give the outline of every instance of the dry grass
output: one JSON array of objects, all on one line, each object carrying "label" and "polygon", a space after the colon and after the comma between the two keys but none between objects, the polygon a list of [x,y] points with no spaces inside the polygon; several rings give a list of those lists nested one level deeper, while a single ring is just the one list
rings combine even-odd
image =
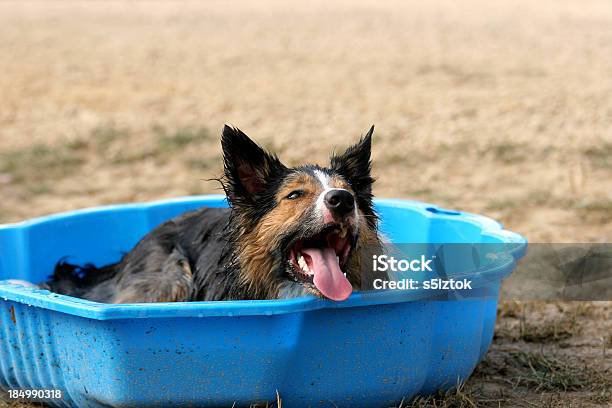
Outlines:
[{"label": "dry grass", "polygon": [[[608,347],[609,335],[612,330],[612,304],[607,302],[519,302],[505,301],[500,305],[499,318],[493,346],[485,361],[467,384],[492,383],[510,399],[516,397],[525,401],[525,407],[538,400],[546,406],[595,406],[608,406],[612,401],[612,361]],[[508,401],[504,405],[512,406]]]},{"label": "dry grass", "polygon": [[35,408],[42,407],[46,406],[41,403],[35,403],[31,402],[27,404],[19,401],[13,401],[9,400],[6,396],[0,394],[0,408]]},{"label": "dry grass", "polygon": [[446,392],[440,392],[435,395],[427,396],[420,396],[413,399],[409,404],[405,405],[402,402],[397,408],[477,408],[481,397],[472,390],[466,390],[465,384],[460,384],[453,389]]},{"label": "dry grass", "polygon": [[[444,207],[489,214],[534,242],[610,242],[612,227],[612,11],[607,0],[588,0],[583,2],[533,1],[492,2],[408,1],[395,2],[353,1],[295,3],[291,2],[210,2],[103,2],[0,2],[0,126],[0,222],[11,222],[47,213],[113,202],[141,201],[188,194],[219,192],[217,183],[204,181],[219,174],[221,167],[218,134],[224,122],[233,122],[291,164],[307,161],[325,162],[333,148],[342,149],[372,123],[377,125],[374,147],[375,194],[432,201]],[[455,393],[419,401],[430,406],[463,406],[471,398],[480,406],[562,406],[566,398],[576,406],[605,405],[608,397],[595,389],[569,392],[542,391],[534,381],[522,380],[518,391],[502,380],[505,360],[496,365],[495,358],[521,351],[525,353],[567,353],[599,365],[593,370],[603,374],[609,367],[610,323],[610,305],[569,306],[502,305],[496,342],[487,361],[492,368],[486,376],[482,370]],[[538,373],[547,372],[545,363],[527,359]],[[477,387],[495,378],[495,390]],[[523,375],[530,379],[531,366],[522,364]]]},{"label": "dry grass", "polygon": [[583,366],[566,362],[547,356],[542,353],[518,352],[511,355],[513,359],[519,367],[523,369],[516,374],[512,380],[515,381],[515,386],[525,386],[533,389],[537,392],[544,391],[557,391],[561,392],[576,391],[590,391],[595,390],[602,391],[608,389],[612,386],[612,382],[601,373],[593,370],[587,366]]},{"label": "dry grass", "polygon": [[527,342],[541,343],[548,342],[555,342],[567,339],[575,335],[579,328],[576,320],[570,317],[564,316],[564,317],[545,322],[541,324],[522,324],[519,338]]},{"label": "dry grass", "polygon": [[216,184],[200,181],[217,175],[220,170],[218,132],[225,121],[238,125],[290,162],[324,161],[332,148],[345,146],[372,123],[377,125],[374,153],[378,196],[393,195],[433,201],[441,205],[490,214],[536,241],[602,241],[610,238],[612,181],[610,164],[612,87],[612,13],[604,0],[584,3],[530,2],[495,3],[476,1],[464,6],[450,2],[317,2],[304,6],[275,1],[262,6],[237,2],[173,3],[55,3],[48,5],[3,2],[0,6],[0,51],[11,58],[0,59],[2,104],[0,114],[0,187],[5,193],[0,203],[0,220],[9,221],[84,206],[218,191]]}]

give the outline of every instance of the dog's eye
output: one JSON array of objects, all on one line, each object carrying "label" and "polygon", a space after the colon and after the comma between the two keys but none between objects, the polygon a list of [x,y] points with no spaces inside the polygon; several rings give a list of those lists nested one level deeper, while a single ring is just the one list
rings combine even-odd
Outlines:
[{"label": "dog's eye", "polygon": [[303,190],[295,190],[286,196],[286,198],[291,200],[296,199],[300,197],[304,194]]}]

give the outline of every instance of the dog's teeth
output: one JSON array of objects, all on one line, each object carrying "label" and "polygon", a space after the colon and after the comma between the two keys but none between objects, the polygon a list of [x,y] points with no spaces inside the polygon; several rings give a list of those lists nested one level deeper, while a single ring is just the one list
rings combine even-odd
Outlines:
[{"label": "dog's teeth", "polygon": [[345,238],[347,234],[347,230],[346,228],[342,228],[339,234],[340,239],[341,238]]},{"label": "dog's teeth", "polygon": [[339,262],[340,264],[340,260],[339,256],[336,256],[338,264]]},{"label": "dog's teeth", "polygon": [[347,276],[346,272],[343,273],[345,277]]},{"label": "dog's teeth", "polygon": [[310,270],[304,258],[301,254],[298,254],[297,260],[298,264],[303,271],[309,273],[310,273]]}]

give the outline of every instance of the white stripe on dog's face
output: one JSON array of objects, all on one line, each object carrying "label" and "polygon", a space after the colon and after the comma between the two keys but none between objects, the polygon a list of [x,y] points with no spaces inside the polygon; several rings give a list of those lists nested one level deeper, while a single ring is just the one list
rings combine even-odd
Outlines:
[{"label": "white stripe on dog's face", "polygon": [[315,170],[315,174],[317,178],[321,184],[323,188],[316,201],[315,207],[317,212],[322,216],[324,224],[332,221],[333,217],[331,213],[325,204],[324,198],[328,191],[332,189],[329,185],[330,180],[328,175],[323,172],[319,170]]},{"label": "white stripe on dog's face", "polygon": [[329,176],[323,172],[319,170],[315,170],[314,172],[317,178],[323,187],[324,191],[325,190],[329,189]]}]

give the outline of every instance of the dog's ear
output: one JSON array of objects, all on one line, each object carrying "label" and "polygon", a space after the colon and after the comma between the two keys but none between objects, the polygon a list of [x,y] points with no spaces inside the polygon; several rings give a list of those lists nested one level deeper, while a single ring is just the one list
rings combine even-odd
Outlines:
[{"label": "dog's ear", "polygon": [[356,144],[348,148],[343,154],[331,156],[331,169],[343,176],[350,184],[356,195],[356,200],[359,208],[366,214],[368,224],[374,231],[377,227],[377,216],[373,206],[372,184],[374,180],[371,176],[371,144],[374,127],[373,125],[364,137]]},{"label": "dog's ear", "polygon": [[343,154],[331,156],[331,168],[347,179],[356,193],[360,193],[371,194],[372,185],[374,180],[371,176],[371,150],[372,136],[374,129],[373,125],[364,137],[356,144],[348,148]]},{"label": "dog's ear", "polygon": [[266,152],[239,129],[225,125],[222,134],[222,147],[224,159],[224,166],[225,180],[224,189],[229,199],[234,205],[253,204],[266,189],[267,183],[288,169],[276,157]]}]

